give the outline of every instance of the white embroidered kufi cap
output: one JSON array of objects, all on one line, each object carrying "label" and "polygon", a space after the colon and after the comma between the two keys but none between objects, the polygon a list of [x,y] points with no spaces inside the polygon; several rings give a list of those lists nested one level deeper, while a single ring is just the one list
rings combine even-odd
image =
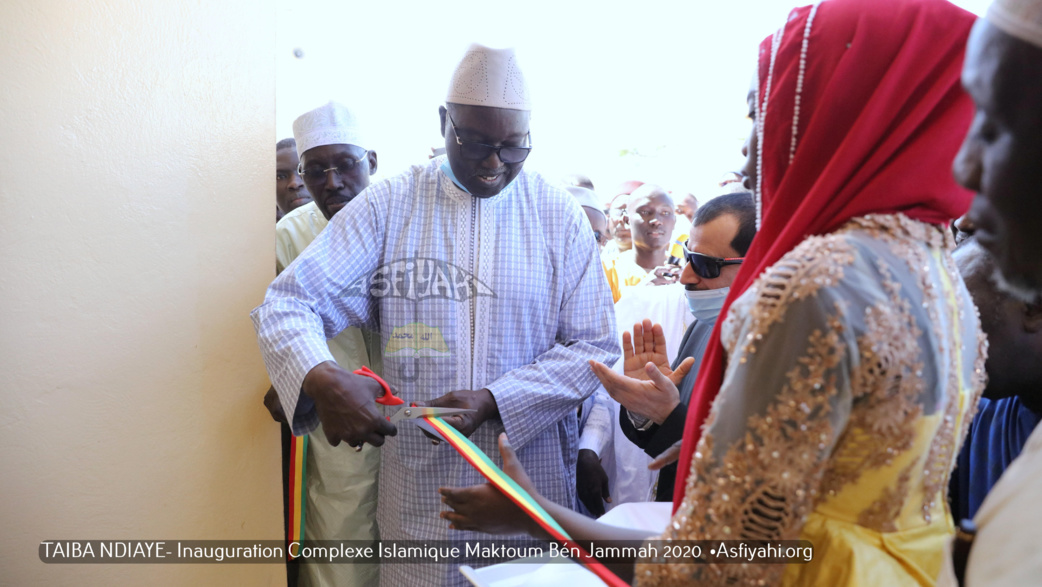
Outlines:
[{"label": "white embroidered kufi cap", "polygon": [[985,19],[990,23],[1010,35],[1035,46],[1042,48],[1042,0],[997,0],[988,8]]},{"label": "white embroidered kufi cap", "polygon": [[332,101],[298,117],[293,124],[293,133],[296,141],[298,157],[308,150],[315,147],[334,144],[352,144],[366,149],[366,143],[360,122],[350,110],[341,104]]},{"label": "white embroidered kufi cap", "polygon": [[517,63],[513,48],[501,49],[493,49],[474,43],[469,48],[456,68],[445,100],[450,103],[530,111],[531,107],[529,92],[525,79]]}]

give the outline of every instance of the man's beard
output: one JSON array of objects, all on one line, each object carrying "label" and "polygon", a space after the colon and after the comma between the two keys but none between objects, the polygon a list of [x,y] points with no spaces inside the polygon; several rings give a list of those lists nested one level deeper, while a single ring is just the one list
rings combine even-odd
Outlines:
[{"label": "man's beard", "polygon": [[1020,301],[1031,304],[1037,304],[1042,303],[1042,290],[1037,289],[1018,282],[1007,279],[998,267],[994,267],[991,276],[991,280],[1000,291]]}]

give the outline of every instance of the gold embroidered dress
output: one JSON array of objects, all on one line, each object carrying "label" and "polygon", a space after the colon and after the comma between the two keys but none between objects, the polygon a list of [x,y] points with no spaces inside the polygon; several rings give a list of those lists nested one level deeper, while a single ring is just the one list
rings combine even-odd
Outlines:
[{"label": "gold embroidered dress", "polygon": [[813,561],[804,565],[670,564],[646,560],[637,566],[639,585],[933,585],[940,568],[945,540],[953,530],[945,499],[948,478],[984,382],[985,343],[976,311],[949,255],[951,237],[943,228],[915,221],[899,214],[858,217],[830,235],[808,238],[762,274],[731,308],[720,336],[728,357],[723,383],[695,453],[683,500],[662,540],[809,540],[813,545]]}]

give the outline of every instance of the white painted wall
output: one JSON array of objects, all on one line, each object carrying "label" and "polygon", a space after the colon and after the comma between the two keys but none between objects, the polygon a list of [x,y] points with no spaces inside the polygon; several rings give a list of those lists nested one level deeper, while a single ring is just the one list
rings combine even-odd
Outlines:
[{"label": "white painted wall", "polygon": [[5,0],[0,6],[0,249],[0,581],[8,585],[284,585],[284,572],[279,565],[43,565],[36,554],[40,540],[79,538],[116,539],[276,539],[281,535],[278,432],[260,403],[267,383],[248,316],[273,274],[274,0],[206,2],[183,0]]}]

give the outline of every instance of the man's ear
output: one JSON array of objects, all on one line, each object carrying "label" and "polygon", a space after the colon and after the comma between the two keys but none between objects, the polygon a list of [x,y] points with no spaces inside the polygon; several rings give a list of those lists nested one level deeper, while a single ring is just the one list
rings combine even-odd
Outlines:
[{"label": "man's ear", "polygon": [[440,128],[441,136],[445,138],[446,130],[447,110],[445,106],[439,106]]},{"label": "man's ear", "polygon": [[1042,304],[1034,303],[1023,303],[1022,308],[1022,322],[1024,330],[1029,333],[1034,334],[1042,331]]},{"label": "man's ear", "polygon": [[374,175],[377,169],[377,165],[378,161],[376,152],[371,150],[367,154],[369,165],[369,174]]}]

